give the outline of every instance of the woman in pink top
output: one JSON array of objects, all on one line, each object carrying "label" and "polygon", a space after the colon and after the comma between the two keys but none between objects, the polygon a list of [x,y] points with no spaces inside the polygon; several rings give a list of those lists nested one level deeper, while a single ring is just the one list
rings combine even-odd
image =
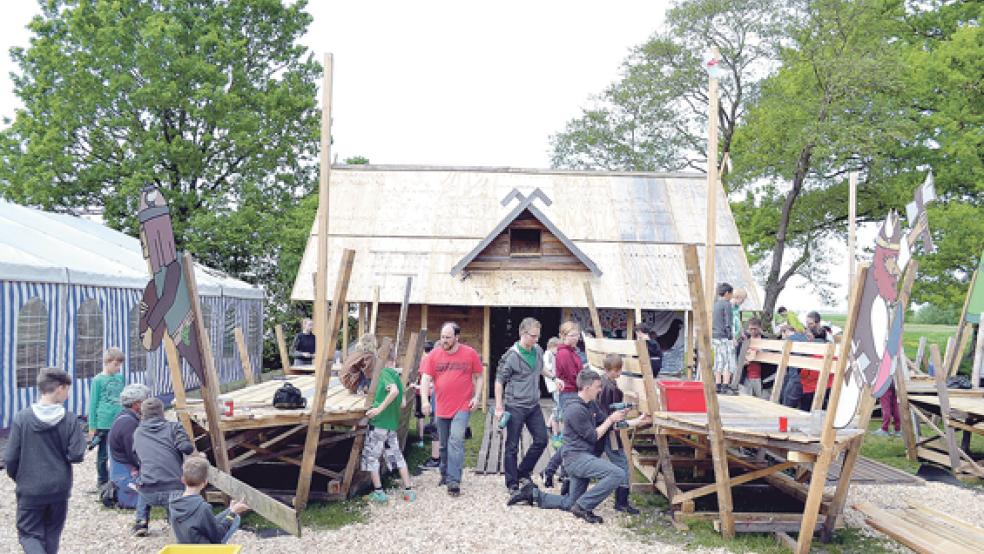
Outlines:
[{"label": "woman in pink top", "polygon": [[[576,375],[581,371],[583,364],[576,348],[581,336],[579,325],[572,321],[566,321],[560,326],[559,335],[561,343],[558,347],[555,365],[555,376],[565,383],[560,393],[557,411],[557,419],[562,422],[566,404],[577,397]],[[553,486],[553,478],[561,463],[561,447],[555,451],[543,473],[544,485],[549,488]]]}]

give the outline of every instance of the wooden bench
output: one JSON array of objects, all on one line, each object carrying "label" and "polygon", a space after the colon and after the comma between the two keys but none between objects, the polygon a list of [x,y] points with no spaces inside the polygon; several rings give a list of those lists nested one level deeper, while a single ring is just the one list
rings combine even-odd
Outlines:
[{"label": "wooden bench", "polygon": [[835,371],[833,366],[839,352],[839,345],[829,342],[806,342],[753,338],[746,342],[747,347],[743,346],[739,363],[755,362],[773,364],[777,368],[770,398],[772,402],[778,402],[784,379],[789,367],[818,371],[820,372],[818,379],[816,392],[811,409],[816,410],[821,409],[829,378]]},{"label": "wooden bench", "polygon": [[879,508],[868,502],[860,502],[853,507],[863,513],[867,524],[920,554],[930,554],[944,552],[948,554],[976,554],[984,551],[984,529],[948,515],[922,506],[910,506],[906,508]]}]

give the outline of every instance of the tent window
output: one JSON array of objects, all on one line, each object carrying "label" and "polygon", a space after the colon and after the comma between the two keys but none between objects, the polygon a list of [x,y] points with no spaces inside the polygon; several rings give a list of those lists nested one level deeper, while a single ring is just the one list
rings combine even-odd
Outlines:
[{"label": "tent window", "polygon": [[31,298],[20,310],[17,323],[16,364],[16,380],[18,388],[28,388],[36,386],[37,377],[39,370],[47,365],[48,335],[48,314],[44,302],[39,298]]},{"label": "tent window", "polygon": [[130,372],[144,372],[147,368],[147,353],[143,346],[139,331],[140,306],[138,302],[130,311],[128,328],[129,338],[128,367]]},{"label": "tent window", "polygon": [[75,379],[90,379],[102,370],[102,357],[104,333],[103,324],[103,316],[98,302],[94,299],[88,299],[80,306],[76,315]]},{"label": "tent window", "polygon": [[224,330],[222,354],[222,358],[229,358],[235,356],[235,338],[236,316],[236,308],[234,304],[226,308],[224,319]]},{"label": "tent window", "polygon": [[541,241],[541,229],[530,229],[514,228],[510,230],[510,256],[542,256]]},{"label": "tent window", "polygon": [[203,303],[201,305],[203,324],[204,325],[206,334],[211,338],[212,318],[212,306],[207,304]]},{"label": "tent window", "polygon": [[255,309],[251,309],[248,313],[250,314],[248,330],[248,347],[252,348],[259,344],[260,351],[262,351],[262,342],[263,338],[262,333],[263,326],[262,317],[262,310],[258,305]]}]

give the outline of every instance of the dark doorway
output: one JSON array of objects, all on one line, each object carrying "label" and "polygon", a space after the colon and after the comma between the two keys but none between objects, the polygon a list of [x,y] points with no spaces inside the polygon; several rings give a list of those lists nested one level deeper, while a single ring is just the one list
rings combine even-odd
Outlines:
[{"label": "dark doorway", "polygon": [[[561,321],[561,308],[542,308],[512,307],[510,308],[492,308],[490,316],[490,366],[489,395],[490,399],[494,398],[494,384],[498,363],[501,357],[519,338],[519,324],[525,317],[532,317],[538,320],[542,324],[539,345],[545,349],[549,338],[557,335]],[[545,397],[549,396],[541,379],[541,396]]]}]

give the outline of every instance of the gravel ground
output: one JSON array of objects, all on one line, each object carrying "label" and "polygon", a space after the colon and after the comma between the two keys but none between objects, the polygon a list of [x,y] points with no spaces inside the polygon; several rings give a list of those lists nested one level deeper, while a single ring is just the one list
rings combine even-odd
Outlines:
[{"label": "gravel ground", "polygon": [[[354,552],[384,549],[388,552],[434,551],[441,552],[590,551],[601,552],[640,551],[659,553],[680,552],[681,546],[641,541],[620,523],[624,522],[613,508],[609,500],[595,511],[607,520],[603,525],[589,527],[567,513],[524,506],[505,508],[506,495],[501,477],[465,474],[462,497],[452,500],[438,484],[434,471],[415,478],[418,491],[417,503],[405,503],[393,497],[387,505],[371,505],[365,522],[336,530],[304,529],[302,539],[286,536],[262,539],[247,531],[238,532],[233,542],[245,545],[244,553],[308,552],[323,549]],[[164,520],[152,520],[149,538],[131,537],[132,511],[105,510],[87,490],[95,489],[95,474],[90,453],[85,463],[77,467],[68,520],[61,544],[65,553],[158,552],[170,539]],[[958,505],[960,517],[968,521],[984,521],[984,492],[936,483],[928,483],[924,486],[852,486],[845,516],[849,527],[863,527],[873,534],[878,533],[863,525],[863,516],[850,507],[855,501],[864,500],[888,507],[917,503],[952,514]],[[0,483],[0,552],[19,552],[15,524],[16,506],[13,481],[4,476]],[[397,546],[387,546],[381,537],[400,537]],[[725,552],[719,549],[695,552]]]}]

